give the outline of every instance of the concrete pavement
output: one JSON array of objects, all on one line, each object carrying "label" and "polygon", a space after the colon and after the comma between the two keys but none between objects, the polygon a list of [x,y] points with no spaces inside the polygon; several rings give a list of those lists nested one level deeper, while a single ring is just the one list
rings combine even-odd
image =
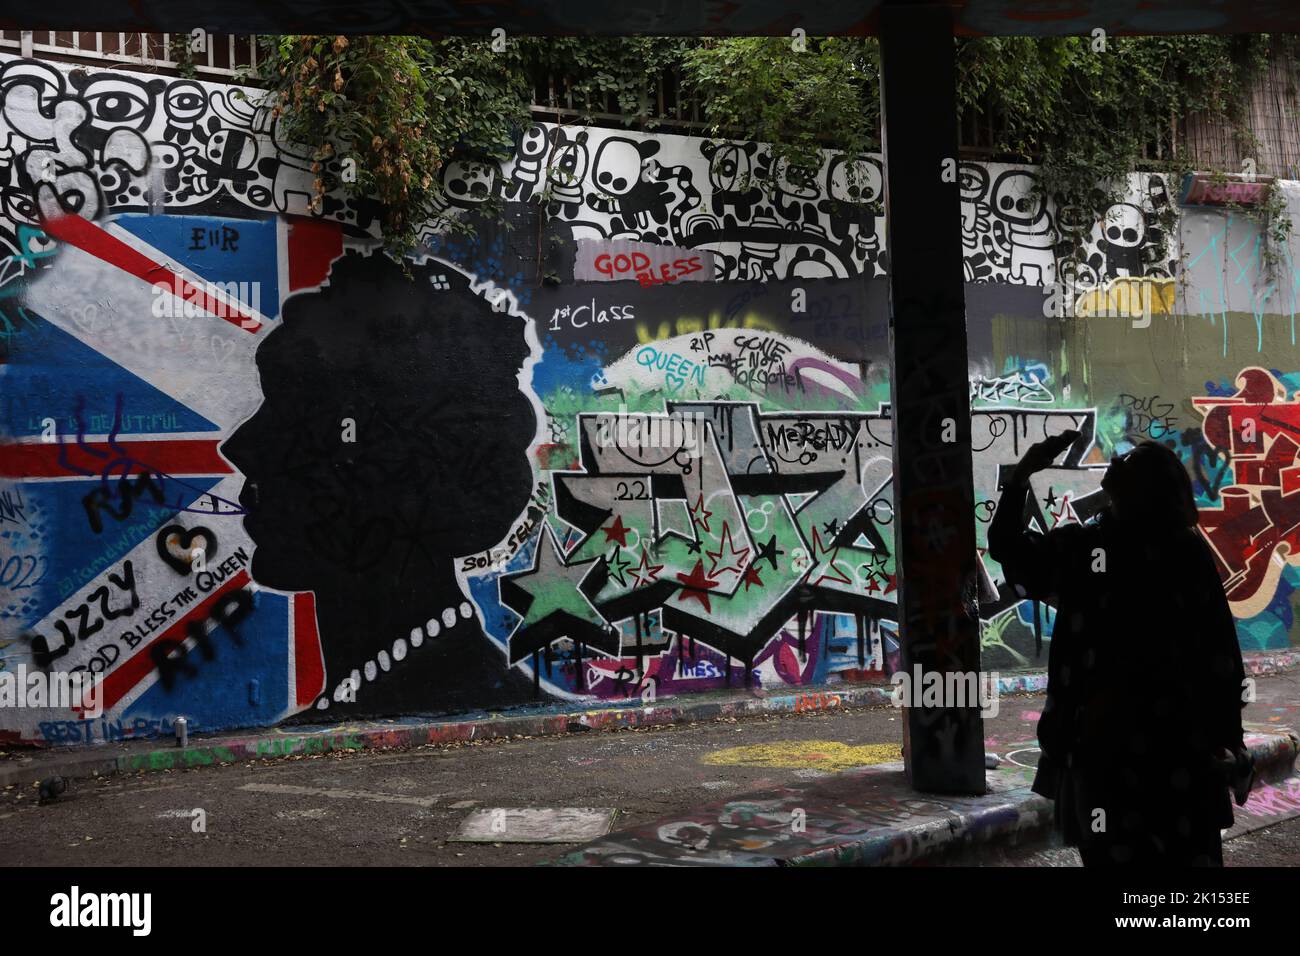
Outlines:
[{"label": "concrete pavement", "polygon": [[[1046,840],[1051,826],[1053,804],[1030,790],[1034,770],[1009,762],[986,772],[988,792],[980,797],[919,794],[908,785],[901,762],[849,769],[825,780],[801,781],[705,804],[686,814],[672,815],[586,843],[558,861],[563,865],[762,866],[772,865],[857,866],[912,865],[988,845],[1021,845]],[[1255,816],[1273,817],[1273,808],[1300,815],[1300,778],[1292,777],[1299,740],[1289,734],[1251,734],[1246,738],[1262,777],[1278,782],[1258,788],[1253,813],[1249,801],[1236,827],[1245,830]]]},{"label": "concrete pavement", "polygon": [[[740,690],[686,696],[646,704],[635,699],[623,704],[574,709],[563,704],[498,713],[483,712],[445,719],[406,718],[327,725],[300,723],[234,734],[207,734],[192,727],[187,747],[180,748],[169,737],[153,737],[84,747],[58,746],[49,748],[0,750],[0,786],[26,783],[55,773],[68,778],[90,778],[118,773],[150,772],[223,765],[249,759],[321,755],[341,751],[404,749],[428,745],[654,727],[723,718],[745,718],[759,715],[800,714],[881,706],[891,702],[891,685],[840,684],[800,688],[780,693]],[[1300,664],[1300,652],[1287,651],[1246,654],[1246,672],[1259,677],[1283,673]],[[1047,677],[1041,670],[1002,674],[997,682],[1000,697],[1044,691]]]},{"label": "concrete pavement", "polygon": [[[542,844],[463,844],[450,839],[476,808],[545,806],[617,808],[615,830],[620,832],[672,818],[687,819],[725,798],[805,784],[832,785],[838,777],[897,760],[902,728],[894,707],[840,708],[717,719],[617,732],[571,732],[560,736],[456,742],[397,751],[351,751],[244,760],[225,768],[195,768],[74,781],[65,797],[40,807],[29,781],[0,790],[0,856],[11,865],[124,865],[293,864],[500,865],[554,862],[576,848]],[[1034,728],[1041,696],[1004,697],[999,715],[986,723],[986,747],[1004,758],[1004,779],[1026,781],[1034,759]],[[1297,726],[1300,675],[1285,673],[1259,679],[1259,698],[1246,712],[1251,731],[1282,733]],[[1260,805],[1260,820],[1271,825],[1300,811],[1295,786],[1288,783]],[[881,800],[877,814],[898,806],[920,818],[926,808]],[[196,831],[194,810],[203,810],[204,830]],[[896,795],[899,800],[933,800],[909,793]],[[819,826],[810,812],[809,830]]]}]

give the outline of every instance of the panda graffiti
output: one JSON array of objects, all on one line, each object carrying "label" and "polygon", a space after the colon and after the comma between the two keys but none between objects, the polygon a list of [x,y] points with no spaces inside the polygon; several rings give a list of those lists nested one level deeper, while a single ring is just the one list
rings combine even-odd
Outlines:
[{"label": "panda graffiti", "polygon": [[827,198],[818,202],[818,210],[826,216],[831,234],[846,256],[851,255],[864,265],[875,262],[883,256],[876,227],[883,219],[878,204],[883,191],[883,176],[879,161],[865,155],[855,158],[840,156],[832,159],[826,174]]},{"label": "panda graffiti", "polygon": [[667,223],[669,188],[665,183],[647,181],[644,175],[647,163],[659,150],[659,143],[654,141],[637,141],[621,137],[610,137],[600,144],[594,160],[592,177],[598,193],[586,196],[586,203],[593,211],[614,217],[609,230],[610,238],[628,238],[654,241],[658,238],[652,230],[652,225]]},{"label": "panda graffiti", "polygon": [[1048,211],[1045,198],[1034,192],[1035,177],[1027,171],[1013,169],[1000,173],[991,190],[991,206],[1010,249],[1010,281],[1020,284],[1051,285],[1055,280],[1055,257],[1056,231]]},{"label": "panda graffiti", "polygon": [[549,147],[549,140],[546,128],[540,124],[533,124],[521,134],[517,146],[515,160],[510,172],[510,182],[506,188],[510,198],[525,202],[529,201],[540,186],[542,181],[545,157]]},{"label": "panda graffiti", "polygon": [[565,131],[557,127],[552,132],[554,142],[551,160],[547,167],[550,195],[548,210],[551,215],[560,215],[568,219],[576,219],[582,210],[586,177],[591,162],[587,144],[589,134],[585,130],[578,132],[572,140],[567,139]]},{"label": "panda graffiti", "polygon": [[1108,278],[1117,278],[1123,276],[1143,276],[1142,248],[1147,232],[1145,216],[1137,206],[1126,203],[1110,205],[1102,221],[1102,237],[1097,243],[1097,251],[1090,257],[1089,262],[1097,273]]}]

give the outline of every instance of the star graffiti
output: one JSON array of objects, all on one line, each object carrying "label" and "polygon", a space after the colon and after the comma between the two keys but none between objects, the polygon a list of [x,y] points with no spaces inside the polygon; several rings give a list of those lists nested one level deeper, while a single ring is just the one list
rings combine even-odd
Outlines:
[{"label": "star graffiti", "polygon": [[643,545],[641,549],[641,562],[631,570],[634,578],[634,588],[641,588],[657,580],[659,574],[665,566],[651,564],[646,547]]},{"label": "star graffiti", "polygon": [[616,515],[613,523],[609,527],[605,527],[601,529],[605,535],[605,543],[609,543],[615,541],[622,547],[627,547],[627,542],[626,537],[630,530],[623,525],[621,515]]},{"label": "star graffiti", "polygon": [[501,601],[522,617],[510,638],[512,663],[562,637],[568,637],[604,649],[610,642],[610,626],[591,601],[608,575],[608,562],[597,560],[568,565],[553,531],[545,530],[539,538],[532,568],[501,577]]},{"label": "star graffiti", "polygon": [[[805,575],[806,582],[813,587],[829,581],[851,586],[852,582],[836,563],[839,551],[839,546],[828,548],[823,546],[818,529],[814,526],[810,557],[812,562]],[[814,572],[823,566],[826,568],[814,578]]]},{"label": "star graffiti", "polygon": [[888,595],[896,589],[896,575],[872,571],[868,577],[868,582],[865,590],[869,594],[879,594],[883,597]]},{"label": "star graffiti", "polygon": [[755,563],[762,560],[766,560],[770,562],[773,571],[778,570],[777,558],[784,555],[786,551],[776,548],[777,540],[774,534],[768,541],[757,549],[754,560]]},{"label": "star graffiti", "polygon": [[710,579],[704,572],[702,559],[697,561],[690,574],[677,573],[677,577],[682,586],[681,590],[678,595],[678,600],[683,603],[689,600],[698,600],[706,612],[711,612],[710,590],[719,587],[718,582]]},{"label": "star graffiti", "polygon": [[1060,524],[1073,522],[1077,523],[1079,519],[1073,508],[1069,494],[1065,493],[1061,499],[1060,508],[1057,510],[1050,510],[1049,513],[1053,520],[1052,526],[1055,527]]},{"label": "star graffiti", "polygon": [[610,575],[622,589],[627,587],[627,570],[633,567],[631,562],[624,558],[622,548],[616,547],[606,559],[607,569]]},{"label": "star graffiti", "polygon": [[737,549],[734,544],[731,531],[728,522],[724,521],[718,550],[704,552],[713,561],[709,573],[710,577],[715,577],[721,573],[733,573],[740,575],[751,549],[747,547]]},{"label": "star graffiti", "polygon": [[704,497],[702,493],[698,497],[696,504],[690,508],[691,519],[694,525],[707,533],[711,533],[711,528],[708,519],[712,516],[713,512],[705,509]]}]

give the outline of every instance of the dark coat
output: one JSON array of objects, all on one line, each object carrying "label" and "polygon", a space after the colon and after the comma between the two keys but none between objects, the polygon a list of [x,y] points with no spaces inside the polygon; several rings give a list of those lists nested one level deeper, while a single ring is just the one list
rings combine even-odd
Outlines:
[{"label": "dark coat", "polygon": [[1042,601],[1056,608],[1049,653],[1047,699],[1037,730],[1042,754],[1033,790],[1056,801],[1057,824],[1067,845],[1122,843],[1176,856],[1179,846],[1203,845],[1234,821],[1226,776],[1215,761],[1221,747],[1233,752],[1242,747],[1243,665],[1234,623],[1209,546],[1195,528],[1118,520],[1105,510],[1095,524],[1063,526],[1043,534],[1025,529],[1025,486],[1007,487],[989,532],[989,553],[1002,567],[1008,584],[1021,597]]}]

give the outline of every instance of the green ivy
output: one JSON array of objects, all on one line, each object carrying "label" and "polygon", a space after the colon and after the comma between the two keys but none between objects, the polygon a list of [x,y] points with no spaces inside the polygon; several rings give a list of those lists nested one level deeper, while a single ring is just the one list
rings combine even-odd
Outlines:
[{"label": "green ivy", "polygon": [[[339,183],[327,171],[329,158],[342,154],[356,159],[356,181],[343,184],[351,193],[375,195],[385,206],[384,241],[397,254],[413,248],[419,226],[441,208],[441,170],[452,159],[495,160],[506,157],[519,127],[527,122],[536,79],[551,72],[573,78],[569,91],[579,122],[604,111],[611,95],[628,126],[655,127],[657,81],[666,69],[679,72],[685,94],[697,98],[711,136],[773,143],[774,158],[794,177],[820,166],[822,148],[858,153],[880,148],[878,45],[872,38],[520,38],[494,50],[492,40],[359,37],[286,36],[267,40],[255,81],[269,88],[283,138],[316,145],[316,202]],[[1240,148],[1249,153],[1254,143],[1244,118],[1250,90],[1277,51],[1294,49],[1296,38],[1264,35],[1115,38],[960,38],[956,42],[958,115],[993,113],[999,118],[991,159],[1040,163],[1038,190],[1062,203],[1098,215],[1124,196],[1128,172],[1146,170],[1180,176],[1192,163],[1171,133],[1189,114],[1205,112],[1232,123]],[[1270,230],[1283,228],[1272,215]]]},{"label": "green ivy", "polygon": [[[513,130],[526,118],[529,92],[516,55],[493,52],[488,43],[460,38],[432,41],[421,38],[386,36],[333,37],[300,35],[265,38],[256,78],[270,93],[269,105],[278,122],[280,139],[313,145],[314,208],[318,208],[326,193],[342,186],[350,195],[375,197],[384,206],[383,234],[386,247],[398,256],[413,250],[424,222],[459,224],[434,211],[444,208],[441,169],[453,159],[499,161],[510,156]],[[345,162],[333,173],[331,159]]]},{"label": "green ivy", "polygon": [[684,57],[690,91],[701,98],[712,134],[774,144],[774,157],[797,169],[815,172],[822,164],[821,150],[828,147],[856,154],[879,148],[880,139],[878,46],[874,40],[859,38],[789,38],[750,37],[699,41]]},{"label": "green ivy", "polygon": [[190,34],[170,34],[167,39],[166,56],[174,61],[177,74],[188,79],[194,79],[197,75],[196,63],[193,52],[190,47],[191,39]]},{"label": "green ivy", "polygon": [[[1291,44],[1291,37],[1179,36],[1128,38],[1004,38],[958,41],[959,111],[993,109],[1006,120],[993,149],[1006,158],[1040,163],[1037,189],[1063,204],[1100,216],[1109,205],[1124,200],[1128,174],[1136,169],[1168,174],[1173,188],[1194,163],[1172,134],[1182,120],[1199,112],[1230,123],[1240,149],[1251,151],[1252,136],[1245,122],[1251,88],[1267,68],[1271,50]],[[1172,205],[1164,212],[1163,233],[1170,236],[1176,211]],[[1078,217],[1078,243],[1089,217]]]},{"label": "green ivy", "polygon": [[607,113],[606,99],[612,96],[626,126],[652,129],[657,126],[657,82],[664,72],[680,66],[695,41],[669,37],[561,37],[557,38],[523,38],[517,41],[520,63],[530,78],[558,74],[570,78],[567,92],[572,99],[572,107],[567,107],[567,97],[557,105],[577,110],[579,122],[590,123],[597,114]]}]

